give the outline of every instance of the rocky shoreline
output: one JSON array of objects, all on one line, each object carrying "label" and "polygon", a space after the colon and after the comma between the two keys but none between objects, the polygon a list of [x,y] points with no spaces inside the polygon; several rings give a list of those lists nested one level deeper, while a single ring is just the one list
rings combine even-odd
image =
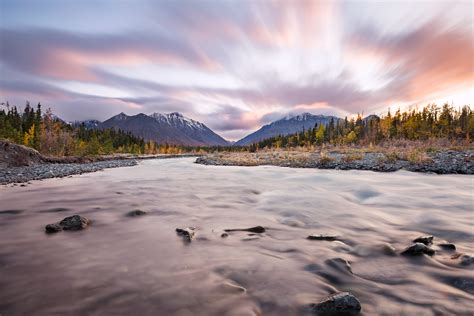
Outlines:
[{"label": "rocky shoreline", "polygon": [[41,180],[51,178],[60,178],[73,175],[94,172],[109,168],[127,167],[137,165],[139,160],[152,159],[163,159],[172,158],[195,157],[199,155],[195,154],[169,154],[141,155],[123,154],[92,156],[88,157],[71,156],[63,157],[50,157],[42,155],[37,151],[28,147],[3,141],[0,141],[0,185],[23,183],[35,180]]},{"label": "rocky shoreline", "polygon": [[12,183],[14,184],[21,183],[26,183],[33,180],[41,180],[51,178],[59,178],[74,175],[99,171],[108,168],[126,167],[138,165],[137,160],[109,160],[107,161],[101,161],[89,163],[51,163],[39,164],[31,166],[4,168],[0,169],[0,184],[4,185]]},{"label": "rocky shoreline", "polygon": [[248,153],[216,153],[197,158],[196,163],[205,165],[222,166],[252,166],[269,165],[285,167],[300,168],[335,169],[340,170],[367,170],[381,172],[392,172],[400,170],[406,170],[414,172],[418,172],[442,174],[474,174],[474,150],[457,151],[449,150],[443,150],[429,153],[423,153],[423,158],[415,157],[410,157],[405,159],[394,154],[390,154],[378,152],[351,153],[333,152],[324,153],[318,152],[287,152],[283,151]]}]

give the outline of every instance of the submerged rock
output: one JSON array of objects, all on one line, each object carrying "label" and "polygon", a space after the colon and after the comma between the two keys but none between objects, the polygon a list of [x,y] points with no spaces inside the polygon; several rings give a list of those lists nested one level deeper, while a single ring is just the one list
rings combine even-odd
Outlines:
[{"label": "submerged rock", "polygon": [[306,238],[309,240],[319,240],[332,241],[336,241],[338,238],[338,236],[332,235],[310,235]]},{"label": "submerged rock", "polygon": [[326,264],[336,269],[344,272],[348,272],[351,274],[353,274],[352,268],[350,263],[348,260],[341,258],[333,258],[325,261]]},{"label": "submerged rock", "polygon": [[58,232],[62,231],[62,227],[58,224],[49,224],[45,226],[45,232],[49,234]]},{"label": "submerged rock", "polygon": [[225,232],[220,235],[222,236],[220,237],[225,238],[229,236],[229,234]]},{"label": "submerged rock", "polygon": [[63,230],[67,230],[71,231],[80,230],[86,228],[90,223],[90,221],[86,218],[82,216],[78,215],[75,215],[64,218],[58,225],[57,223],[45,225],[45,232],[48,233],[54,233],[59,232]]},{"label": "submerged rock", "polygon": [[127,216],[132,217],[140,216],[148,214],[146,212],[138,209],[136,210],[134,210],[127,213]]},{"label": "submerged rock", "polygon": [[394,256],[398,253],[396,253],[396,248],[390,244],[388,243],[384,243],[381,245],[382,251],[385,255]]},{"label": "submerged rock", "polygon": [[422,243],[416,243],[406,248],[401,254],[404,255],[409,255],[414,256],[426,254],[430,256],[434,255],[435,253],[435,251],[424,244]]},{"label": "submerged rock", "polygon": [[438,246],[446,250],[454,250],[452,251],[456,250],[456,246],[452,243],[441,243],[443,244],[438,244]]},{"label": "submerged rock", "polygon": [[329,296],[320,302],[311,306],[313,312],[318,315],[358,315],[361,310],[361,305],[359,301],[355,296],[348,292],[340,292]]},{"label": "submerged rock", "polygon": [[421,243],[427,245],[431,245],[433,242],[434,237],[431,235],[424,235],[426,236],[421,236],[413,240],[414,243]]},{"label": "submerged rock", "polygon": [[266,231],[264,227],[260,226],[256,226],[254,227],[242,229],[226,229],[223,231],[227,232],[238,231],[242,231],[256,233],[264,233]]},{"label": "submerged rock", "polygon": [[464,266],[466,266],[471,265],[474,261],[474,257],[473,257],[469,255],[465,254],[461,256],[460,260],[460,264]]},{"label": "submerged rock", "polygon": [[176,230],[177,234],[183,237],[183,239],[189,242],[191,242],[195,235],[195,228],[193,227],[189,227],[184,229],[176,228]]},{"label": "submerged rock", "polygon": [[78,215],[75,215],[64,218],[59,224],[63,230],[80,230],[85,228],[89,225],[90,221],[86,218],[82,216]]}]

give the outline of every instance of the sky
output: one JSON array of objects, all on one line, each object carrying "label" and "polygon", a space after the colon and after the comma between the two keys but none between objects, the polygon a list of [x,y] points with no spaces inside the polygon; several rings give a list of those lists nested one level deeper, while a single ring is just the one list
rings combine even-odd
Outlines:
[{"label": "sky", "polygon": [[306,112],[350,117],[356,114],[385,114],[388,108],[394,109],[425,105],[434,101],[440,105],[447,102],[455,106],[472,105],[474,98],[474,1],[356,1],[260,0],[221,1],[61,0],[0,0],[0,101],[23,106],[27,100],[34,104],[40,103],[65,120],[106,119],[121,112],[128,114],[178,112],[204,123],[226,139],[237,140],[263,125],[287,115]]}]

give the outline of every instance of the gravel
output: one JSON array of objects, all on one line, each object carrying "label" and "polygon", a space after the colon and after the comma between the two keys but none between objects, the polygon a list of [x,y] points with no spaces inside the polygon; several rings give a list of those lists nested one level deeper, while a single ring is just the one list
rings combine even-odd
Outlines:
[{"label": "gravel", "polygon": [[418,163],[400,159],[396,160],[387,159],[386,154],[374,152],[363,153],[361,159],[346,159],[352,155],[335,152],[328,153],[323,159],[318,153],[290,153],[290,155],[269,153],[236,153],[212,154],[197,158],[196,163],[205,165],[226,166],[247,166],[270,165],[286,167],[303,168],[335,169],[342,170],[368,170],[382,172],[392,172],[402,169],[415,172],[433,173],[440,174],[474,174],[474,150],[457,151],[445,150],[428,154],[430,160]]},{"label": "gravel", "polygon": [[108,168],[112,168],[134,166],[138,164],[137,160],[115,160],[101,161],[89,163],[66,163],[56,164],[48,163],[30,166],[18,167],[0,168],[0,184],[19,183],[24,183],[33,180],[40,180],[50,178],[60,178],[72,175],[94,172]]}]

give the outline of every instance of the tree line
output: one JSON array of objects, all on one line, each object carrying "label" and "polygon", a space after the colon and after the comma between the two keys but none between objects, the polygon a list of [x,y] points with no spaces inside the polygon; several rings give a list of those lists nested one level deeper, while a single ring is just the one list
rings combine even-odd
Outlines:
[{"label": "tree line", "polygon": [[249,150],[254,151],[264,148],[273,148],[306,147],[325,144],[341,145],[352,144],[366,145],[373,144],[378,144],[385,141],[401,139],[406,140],[425,140],[433,138],[443,138],[451,140],[458,140],[463,139],[471,143],[474,136],[474,114],[469,106],[464,106],[458,110],[446,104],[441,107],[431,104],[420,109],[413,108],[402,112],[399,108],[393,115],[389,110],[385,116],[381,117],[373,115],[364,118],[359,113],[356,117],[349,119],[331,119],[328,124],[316,124],[313,129],[304,130],[298,133],[287,135],[281,135],[267,139],[251,145]]},{"label": "tree line", "polygon": [[8,102],[1,105],[5,106],[0,110],[0,138],[12,142],[34,148],[43,154],[53,156],[74,156],[103,155],[117,153],[148,154],[173,154],[183,152],[190,149],[181,146],[164,144],[158,144],[152,141],[147,141],[128,132],[112,129],[89,129],[83,124],[69,124],[59,119],[48,109],[43,113],[40,102],[34,109],[28,101],[22,111],[15,106],[10,106]]}]

